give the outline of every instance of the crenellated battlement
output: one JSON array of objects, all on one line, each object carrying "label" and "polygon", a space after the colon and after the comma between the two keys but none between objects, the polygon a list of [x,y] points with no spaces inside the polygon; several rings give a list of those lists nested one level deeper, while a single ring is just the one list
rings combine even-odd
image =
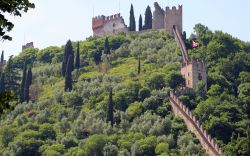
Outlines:
[{"label": "crenellated battlement", "polygon": [[215,141],[208,133],[199,122],[189,109],[190,108],[186,107],[184,103],[180,101],[178,97],[177,98],[176,93],[170,92],[170,97],[169,97],[172,108],[174,113],[179,116],[182,117],[187,126],[187,128],[195,134],[199,140],[201,144],[208,154],[212,156],[220,156],[223,154],[221,149],[217,143]]},{"label": "crenellated battlement", "polygon": [[127,32],[127,26],[126,26],[123,18],[120,14],[117,14],[109,16],[105,16],[103,15],[92,18],[92,27],[94,35],[95,36],[99,36],[110,35],[114,34],[118,32]]},{"label": "crenellated battlement", "polygon": [[177,12],[182,12],[182,5],[178,5],[178,8],[175,7],[177,6],[174,6],[171,8],[167,6],[166,9],[166,11],[170,11],[174,12],[172,11]]},{"label": "crenellated battlement", "polygon": [[121,13],[109,16],[105,16],[103,15],[94,17],[93,19],[92,17],[92,23],[100,23],[105,24],[103,23],[110,22],[116,20],[122,19],[123,21],[123,17],[119,14]]}]

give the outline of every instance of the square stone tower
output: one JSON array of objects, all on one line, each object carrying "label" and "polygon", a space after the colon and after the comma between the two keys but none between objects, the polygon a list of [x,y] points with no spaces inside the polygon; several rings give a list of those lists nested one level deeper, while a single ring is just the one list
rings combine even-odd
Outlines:
[{"label": "square stone tower", "polygon": [[207,80],[206,65],[204,61],[198,60],[192,60],[186,63],[183,63],[181,70],[181,73],[185,79],[186,83],[185,81],[186,85],[184,85],[188,88],[195,89],[196,86],[199,81],[203,81],[205,84],[205,88],[207,91]]},{"label": "square stone tower", "polygon": [[174,6],[171,10],[169,7],[166,7],[165,14],[165,21],[164,19],[165,26],[164,26],[166,31],[172,33],[173,29],[173,26],[177,26],[177,27],[181,33],[183,31],[182,24],[182,5],[180,5],[179,4],[178,9]]}]

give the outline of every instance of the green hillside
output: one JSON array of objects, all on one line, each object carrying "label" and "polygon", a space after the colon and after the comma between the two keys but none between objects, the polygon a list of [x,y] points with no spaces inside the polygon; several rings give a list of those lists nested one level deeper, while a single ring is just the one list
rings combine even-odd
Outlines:
[{"label": "green hillside", "polygon": [[[19,97],[23,66],[24,62],[28,62],[28,67],[32,65],[33,79],[30,89],[30,102],[19,103],[17,99],[11,102],[14,110],[7,110],[1,115],[0,128],[0,153],[4,156],[38,156],[42,155],[51,156],[96,156],[122,156],[185,155],[206,155],[199,142],[192,133],[188,132],[184,122],[172,113],[170,104],[168,99],[169,91],[174,89],[183,84],[180,73],[182,55],[173,36],[162,31],[151,31],[142,33],[120,34],[108,37],[111,52],[110,59],[110,69],[106,72],[107,57],[104,53],[105,38],[88,38],[79,44],[81,65],[79,70],[75,69],[72,73],[73,89],[69,92],[64,92],[65,80],[61,73],[65,46],[59,47],[53,46],[42,50],[34,49],[27,49],[10,60],[2,73],[6,75],[5,85],[7,90],[12,90],[13,94]],[[208,91],[204,91],[202,82],[195,90],[195,94],[187,94],[179,98],[190,108],[205,128],[223,149],[226,155],[248,155],[250,151],[250,48],[250,44],[239,40],[228,34],[219,31],[213,32],[203,25],[196,25],[194,29],[197,35],[196,39],[203,45],[188,52],[194,59],[201,58],[206,60],[208,73]],[[107,121],[110,116],[110,103],[114,104],[113,115],[114,125]],[[77,42],[72,42],[74,56],[77,50]],[[140,57],[140,73],[138,76],[138,66]],[[8,75],[12,75],[14,81],[11,81]],[[185,43],[189,44],[191,40],[187,39]],[[109,93],[112,88],[112,97]]]}]

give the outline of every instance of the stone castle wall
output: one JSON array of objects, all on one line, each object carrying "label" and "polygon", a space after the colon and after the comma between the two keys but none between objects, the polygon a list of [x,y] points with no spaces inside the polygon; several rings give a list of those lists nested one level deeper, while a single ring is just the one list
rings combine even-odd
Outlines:
[{"label": "stone castle wall", "polygon": [[175,6],[171,8],[167,7],[166,8],[165,12],[165,16],[164,20],[165,24],[164,26],[166,31],[172,33],[173,29],[173,26],[177,26],[180,32],[184,31],[183,30],[182,21],[182,6],[179,5],[178,8],[178,10]]},{"label": "stone castle wall", "polygon": [[113,35],[120,32],[124,32],[127,33],[128,31],[128,29],[126,25],[125,24],[124,20],[120,14],[115,14],[117,15],[108,16],[106,17],[102,15],[103,16],[99,16],[92,19],[92,23],[93,35],[99,37],[106,35]]},{"label": "stone castle wall", "polygon": [[29,48],[34,48],[34,43],[32,42],[28,43],[27,44],[22,46],[22,51]]},{"label": "stone castle wall", "polygon": [[206,151],[209,156],[220,156],[222,155],[222,151],[221,149],[215,141],[207,132],[195,117],[196,116],[193,116],[191,111],[183,104],[173,92],[170,92],[170,97],[169,97],[172,108],[173,111],[175,115],[180,116],[184,121],[187,126],[188,130],[189,130],[194,133],[199,140],[202,146]]},{"label": "stone castle wall", "polygon": [[153,13],[152,28],[152,29],[156,30],[157,29],[164,29],[164,25],[165,25],[164,21],[165,15],[165,11],[161,8],[157,2],[155,2],[154,5],[155,9]]}]

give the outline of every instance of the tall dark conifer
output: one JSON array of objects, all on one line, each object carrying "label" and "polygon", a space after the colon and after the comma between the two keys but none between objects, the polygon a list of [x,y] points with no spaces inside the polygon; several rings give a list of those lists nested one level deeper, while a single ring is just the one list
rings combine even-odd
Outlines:
[{"label": "tall dark conifer", "polygon": [[4,51],[2,51],[1,56],[1,61],[0,59],[1,62],[0,63],[4,63]]},{"label": "tall dark conifer", "polygon": [[3,73],[1,74],[0,83],[0,93],[4,93],[5,91],[5,74]]},{"label": "tall dark conifer", "polygon": [[26,59],[24,63],[23,70],[22,79],[20,89],[20,102],[24,102],[25,98],[24,100],[24,91],[26,79],[26,73],[27,67],[27,63]]},{"label": "tall dark conifer", "polygon": [[[73,49],[71,40],[68,40],[65,46],[65,50],[64,55],[62,66],[62,75],[65,76],[67,63],[69,59],[69,56],[72,55],[73,57],[74,53],[73,55]],[[74,58],[73,61],[72,68],[74,65]]]},{"label": "tall dark conifer", "polygon": [[73,67],[72,69],[73,59],[74,59],[73,55],[70,55],[68,60],[65,76],[65,91],[71,91],[72,89],[72,75]]},{"label": "tall dark conifer", "polygon": [[150,6],[147,6],[145,14],[145,19],[144,30],[151,29],[152,29],[152,14]]},{"label": "tall dark conifer", "polygon": [[20,91],[20,85],[17,83],[20,82],[20,77],[17,75],[19,75],[16,69],[13,64],[12,56],[11,56],[8,61],[6,66],[5,67],[4,71],[5,75],[5,87],[6,91],[12,91],[16,94],[20,94],[17,92]]},{"label": "tall dark conifer", "polygon": [[30,67],[29,66],[28,71],[25,84],[24,91],[24,101],[30,102],[28,101],[30,100],[29,93],[29,89],[32,83],[32,68]]},{"label": "tall dark conifer", "polygon": [[138,76],[140,76],[141,70],[141,59],[139,54],[138,59]]},{"label": "tall dark conifer", "polygon": [[75,61],[75,68],[78,69],[80,68],[80,48],[79,43],[78,41],[77,48],[77,49]]},{"label": "tall dark conifer", "polygon": [[139,20],[139,31],[142,31],[143,30],[142,17],[140,13]]},{"label": "tall dark conifer", "polygon": [[114,122],[114,117],[113,110],[114,112],[113,108],[114,110],[113,106],[114,108],[113,104],[112,93],[112,89],[110,89],[109,96],[109,101],[107,109],[107,121],[111,122],[111,126],[113,126]]},{"label": "tall dark conifer", "polygon": [[110,51],[109,40],[107,36],[105,40],[104,50],[104,54],[109,55],[110,55]]},{"label": "tall dark conifer", "polygon": [[132,31],[136,31],[136,25],[134,13],[133,5],[131,3],[130,14],[130,19],[129,30]]}]

